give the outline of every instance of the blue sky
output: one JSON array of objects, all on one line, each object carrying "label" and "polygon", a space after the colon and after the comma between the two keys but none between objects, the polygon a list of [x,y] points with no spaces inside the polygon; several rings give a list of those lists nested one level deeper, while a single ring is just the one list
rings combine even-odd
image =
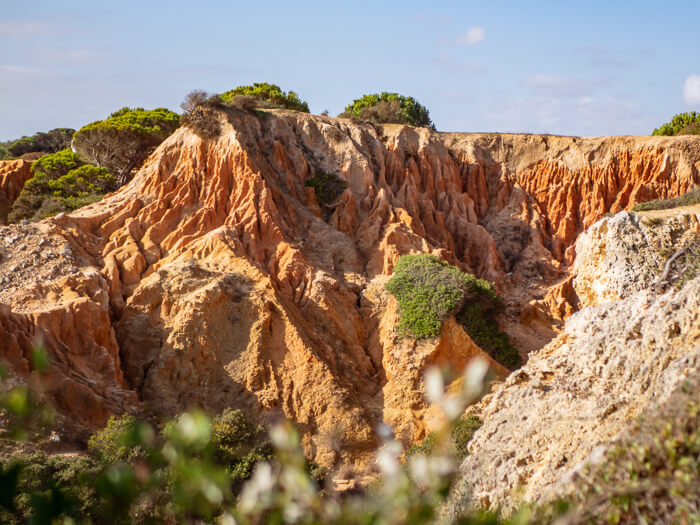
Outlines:
[{"label": "blue sky", "polygon": [[587,136],[598,135],[646,134],[676,113],[700,108],[700,32],[694,29],[700,19],[700,1],[663,2],[653,1],[531,1],[337,2],[322,1],[274,2],[120,0],[116,1],[0,0],[0,141],[56,127],[77,127],[101,118],[122,106],[167,107],[177,110],[184,96],[193,89],[221,92],[241,84],[265,80],[296,91],[316,114],[326,109],[334,115],[363,93],[394,91],[413,96],[427,107],[440,131],[541,132]]}]

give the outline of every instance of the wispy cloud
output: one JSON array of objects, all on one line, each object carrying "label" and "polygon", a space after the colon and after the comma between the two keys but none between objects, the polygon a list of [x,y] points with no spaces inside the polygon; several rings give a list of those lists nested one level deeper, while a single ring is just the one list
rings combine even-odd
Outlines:
[{"label": "wispy cloud", "polygon": [[484,41],[486,37],[486,31],[480,26],[473,26],[464,33],[457,37],[455,41],[457,44],[464,45],[475,45],[480,43]]},{"label": "wispy cloud", "polygon": [[654,125],[655,119],[634,99],[605,96],[585,96],[570,98],[560,98],[552,96],[535,96],[533,97],[507,97],[503,99],[489,101],[480,108],[483,120],[488,123],[491,129],[501,131],[548,133],[585,136],[600,134],[601,129],[610,130],[605,133],[632,134],[648,134]]},{"label": "wispy cloud", "polygon": [[689,75],[686,79],[683,89],[683,97],[686,104],[693,106],[700,105],[700,75]]},{"label": "wispy cloud", "polygon": [[450,73],[463,73],[483,75],[489,71],[487,67],[484,63],[472,62],[464,63],[456,61],[452,55],[444,55],[435,59],[434,62],[437,66]]},{"label": "wispy cloud", "polygon": [[587,45],[574,48],[572,52],[577,58],[582,60],[585,65],[603,69],[620,69],[633,67],[634,63],[627,59],[618,57],[615,51],[605,47],[594,45]]},{"label": "wispy cloud", "polygon": [[45,31],[49,28],[46,22],[38,20],[2,20],[0,23],[0,40],[8,40],[29,38]]},{"label": "wispy cloud", "polygon": [[555,75],[540,73],[528,77],[524,79],[523,84],[534,89],[540,93],[552,96],[576,97],[589,94],[592,89],[591,82],[587,80],[573,79]]},{"label": "wispy cloud", "polygon": [[109,58],[108,53],[97,49],[89,48],[68,48],[46,47],[39,47],[32,49],[29,53],[31,57],[40,61],[52,64],[76,64],[80,65],[105,63]]},{"label": "wispy cloud", "polygon": [[24,66],[8,65],[0,65],[0,72],[4,72],[10,74],[15,74],[24,75],[35,74],[37,71],[33,68],[28,67]]},{"label": "wispy cloud", "polygon": [[433,16],[423,14],[419,14],[414,17],[415,22],[435,24],[445,24],[449,22],[451,18],[447,15]]}]

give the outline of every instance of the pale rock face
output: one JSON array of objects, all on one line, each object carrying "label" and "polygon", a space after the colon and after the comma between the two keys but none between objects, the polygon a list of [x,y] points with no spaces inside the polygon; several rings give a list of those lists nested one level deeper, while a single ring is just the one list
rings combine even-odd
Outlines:
[{"label": "pale rock face", "polygon": [[[654,238],[649,229],[659,228],[658,236],[696,234],[697,217],[669,217],[661,224],[646,226],[638,214],[623,213],[597,223],[577,243],[576,279],[586,292],[581,297],[585,307],[567,319],[564,331],[548,345],[531,355],[528,363],[520,370],[513,372],[480,410],[484,423],[469,445],[470,454],[462,465],[465,489],[454,497],[453,505],[463,505],[470,493],[474,504],[509,510],[520,501],[547,501],[567,493],[575,472],[636,420],[637,416],[666,399],[692,373],[700,369],[700,276],[690,281],[677,292],[672,285],[665,291],[649,288],[655,277],[655,244],[644,240]],[[608,286],[612,293],[603,293]]]},{"label": "pale rock face", "polygon": [[659,276],[666,261],[675,250],[700,233],[700,211],[683,211],[674,216],[663,219],[643,214],[624,212],[597,222],[579,237],[576,245],[577,257],[573,266],[573,285],[582,306],[593,306],[627,297],[636,292],[650,287]]},{"label": "pale rock face", "polygon": [[[130,183],[101,201],[71,214],[37,223],[51,239],[49,260],[8,240],[0,266],[0,300],[10,305],[12,319],[22,313],[26,329],[5,353],[29,355],[32,333],[46,328],[49,351],[86,390],[72,389],[71,407],[100,401],[100,410],[84,410],[82,428],[98,428],[108,414],[143,409],[168,416],[195,404],[211,411],[234,406],[261,424],[280,414],[298,424],[307,455],[325,466],[343,463],[365,468],[371,459],[377,423],[386,419],[406,445],[421,439],[437,424],[423,396],[422,374],[432,363],[447,364],[458,372],[481,351],[457,323],[447,321],[438,339],[416,342],[396,337],[396,304],[383,287],[400,255],[429,252],[495,283],[508,305],[500,323],[524,355],[543,346],[556,334],[552,326],[576,310],[568,269],[577,235],[609,209],[629,207],[639,195],[674,197],[698,181],[699,146],[690,139],[657,137],[592,139],[522,135],[444,134],[401,126],[385,126],[380,134],[370,125],[276,110],[260,118],[242,113],[228,115],[219,138],[204,141],[186,128],[179,129],[154,152]],[[348,187],[336,202],[324,206],[305,183],[321,170],[346,180]],[[60,306],[62,323],[39,321]],[[28,234],[18,226],[9,226],[4,239]],[[27,373],[18,360],[18,376]]]}]

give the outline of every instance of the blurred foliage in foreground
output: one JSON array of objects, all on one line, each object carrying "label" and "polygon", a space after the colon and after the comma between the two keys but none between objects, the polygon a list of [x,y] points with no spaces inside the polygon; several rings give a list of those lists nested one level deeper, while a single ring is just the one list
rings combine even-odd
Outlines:
[{"label": "blurred foliage in foreground", "polygon": [[[453,423],[458,421],[468,401],[473,401],[479,395],[487,365],[479,360],[469,369],[461,397],[447,397],[440,371],[431,371],[425,379],[431,402],[441,405],[449,424],[431,437],[435,445],[430,455],[417,452],[402,464],[403,448],[386,426],[379,429],[383,442],[376,455],[380,481],[360,494],[342,495],[332,490],[329,479],[319,480],[301,451],[299,434],[288,421],[271,426],[268,436],[262,429],[251,425],[239,411],[227,410],[213,420],[200,411],[186,412],[158,429],[129,415],[113,419],[89,440],[89,454],[47,454],[39,452],[14,454],[0,461],[0,520],[4,523],[159,523],[208,522],[249,524],[274,523],[433,523],[457,476],[458,461],[451,440]],[[17,386],[2,390],[1,403],[6,432],[23,427],[36,428],[29,415],[40,413],[31,402],[30,387]],[[498,523],[496,516],[468,514],[455,521],[462,523]],[[12,435],[32,439],[32,434]]]},{"label": "blurred foliage in foreground", "polygon": [[425,375],[425,389],[428,400],[442,409],[447,425],[430,436],[430,442],[406,454],[387,426],[377,429],[382,443],[375,456],[379,480],[363,491],[351,494],[334,492],[330,478],[315,480],[300,447],[300,435],[288,421],[271,426],[269,433],[251,425],[239,411],[227,410],[213,420],[200,411],[186,412],[158,429],[129,415],[111,419],[107,426],[89,440],[89,454],[75,453],[52,454],[37,452],[25,443],[22,453],[7,454],[13,443],[22,450],[19,440],[35,440],[50,431],[51,412],[39,403],[42,372],[48,364],[44,354],[36,352],[31,380],[26,384],[4,380],[0,389],[1,438],[0,471],[0,522],[9,524],[32,523],[87,524],[127,523],[314,524],[422,524],[433,523],[481,524],[697,522],[700,499],[697,481],[700,450],[698,380],[689,380],[649,421],[643,420],[618,442],[607,449],[606,462],[582,469],[568,502],[557,502],[538,507],[524,506],[507,517],[477,511],[468,507],[468,488],[459,483],[459,457],[467,452],[454,445],[467,442],[480,423],[476,418],[461,419],[466,406],[480,395],[487,366],[483,361],[476,361],[467,369],[460,396],[447,396],[441,371],[433,369]]}]

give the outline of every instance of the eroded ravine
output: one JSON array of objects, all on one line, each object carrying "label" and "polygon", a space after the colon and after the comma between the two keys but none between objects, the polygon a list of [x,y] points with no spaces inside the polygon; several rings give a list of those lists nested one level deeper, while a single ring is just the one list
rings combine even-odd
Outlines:
[{"label": "eroded ravine", "polygon": [[[233,405],[262,423],[282,413],[301,428],[307,453],[323,464],[364,464],[375,443],[375,424],[385,419],[407,444],[423,437],[431,425],[422,393],[422,373],[430,362],[444,362],[458,369],[480,352],[458,325],[449,324],[437,341],[400,340],[395,332],[396,304],[382,289],[398,258],[404,253],[429,252],[495,283],[509,305],[501,324],[524,354],[541,347],[553,337],[559,321],[575,308],[575,295],[567,278],[576,236],[601,215],[649,198],[674,196],[699,182],[700,146],[693,139],[652,137],[584,139],[527,135],[475,135],[443,134],[401,126],[385,126],[381,138],[373,127],[330,118],[280,111],[262,117],[232,113],[219,139],[203,140],[183,127],[161,145],[127,186],[100,202],[65,217],[41,222],[72,249],[76,261],[51,278],[52,294],[28,277],[41,261],[24,260],[23,279],[13,278],[10,261],[21,257],[17,246],[7,245],[0,272],[11,279],[3,288],[13,315],[27,316],[26,340],[39,330],[52,336],[50,351],[62,357],[63,376],[82,386],[102,409],[90,415],[71,413],[80,402],[65,403],[65,410],[86,428],[102,425],[108,413],[140,407],[167,416],[196,404],[214,412]],[[304,183],[320,171],[344,178],[348,188],[337,201],[324,205]],[[110,356],[116,370],[78,357],[93,347]],[[12,342],[18,376],[26,372],[27,342]],[[62,330],[37,321],[43,311],[60,311]],[[84,323],[72,321],[77,307],[96,312]],[[94,283],[94,287],[63,284],[67,275]],[[20,313],[20,304],[37,304],[32,312]],[[65,382],[59,380],[53,394],[60,396]],[[118,385],[105,394],[103,384]]]}]

